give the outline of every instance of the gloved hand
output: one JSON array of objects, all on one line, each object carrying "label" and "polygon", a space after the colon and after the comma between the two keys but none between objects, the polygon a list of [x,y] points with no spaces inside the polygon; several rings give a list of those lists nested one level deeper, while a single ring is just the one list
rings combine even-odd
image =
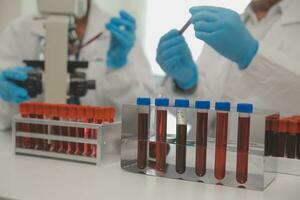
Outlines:
[{"label": "gloved hand", "polygon": [[20,87],[13,83],[13,81],[25,81],[28,77],[26,72],[32,69],[29,67],[15,67],[15,68],[3,70],[0,74],[0,98],[1,98],[5,101],[11,103],[18,103],[16,104],[27,101],[31,98],[28,96],[28,92],[24,88]]},{"label": "gloved hand", "polygon": [[218,52],[225,57],[238,64],[241,69],[245,69],[250,64],[252,60],[255,56],[257,52],[258,46],[258,42],[249,32],[240,18],[239,14],[231,10],[223,8],[206,6],[202,6],[198,7],[194,7],[189,10],[192,15],[192,21],[196,33],[196,37],[204,41]]},{"label": "gloved hand", "polygon": [[135,20],[134,18],[124,11],[120,11],[120,18],[113,17],[110,22],[106,25],[107,31],[108,29],[111,33],[110,47],[107,54],[107,66],[114,69],[118,69],[127,64],[127,58],[130,51],[133,47],[135,42],[136,37],[135,36],[136,25]]},{"label": "gloved hand", "polygon": [[180,88],[186,90],[190,89],[197,85],[198,79],[198,72],[197,67],[193,59],[189,48],[183,36],[179,32],[178,30],[172,30],[169,32],[160,39],[159,45],[157,49],[157,55],[156,59],[158,63],[165,72],[172,77]]}]

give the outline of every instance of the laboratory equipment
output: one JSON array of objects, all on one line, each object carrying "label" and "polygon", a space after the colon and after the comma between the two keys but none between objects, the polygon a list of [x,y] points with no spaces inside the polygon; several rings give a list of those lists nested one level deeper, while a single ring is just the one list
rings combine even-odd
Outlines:
[{"label": "laboratory equipment", "polygon": [[285,155],[286,141],[286,137],[288,133],[288,119],[284,118],[279,120],[279,130],[277,136],[277,150],[275,155],[273,156],[278,157],[284,157]]},{"label": "laboratory equipment", "polygon": [[297,135],[296,137],[298,130],[298,120],[294,118],[292,118],[288,120],[288,132],[286,140],[286,154],[287,158],[292,158],[292,159],[296,157],[296,147]]},{"label": "laboratory equipment", "polygon": [[[198,182],[258,190],[263,190],[273,181],[276,176],[276,160],[272,157],[268,156],[264,156],[264,140],[258,143],[253,133],[265,133],[266,117],[273,115],[279,115],[278,112],[256,109],[252,113],[248,109],[239,108],[240,113],[235,109],[230,109],[231,106],[229,102],[219,102],[216,108],[210,108],[210,101],[204,101],[198,100],[194,105],[187,99],[178,99],[172,104],[170,99],[169,106],[165,107],[150,105],[151,100],[147,98],[147,103],[141,107],[140,102],[135,105],[124,105],[122,115],[121,160],[121,166],[125,171],[154,176]],[[156,113],[162,109],[168,112],[166,120],[168,123],[166,130],[166,140],[162,143],[157,127],[162,122],[161,117]],[[215,177],[215,168],[216,152],[220,152],[221,148],[223,160],[221,167],[217,166],[223,174],[219,173],[225,178],[220,179]],[[214,123],[217,117],[216,113],[227,114],[221,121],[226,117],[228,117],[222,124]],[[220,133],[220,129],[215,126],[223,127],[221,133],[228,132],[228,140],[223,137],[221,143],[216,137],[227,134],[215,134]],[[169,148],[166,153],[161,157],[156,154],[161,151],[159,145]],[[141,120],[140,116],[142,107],[147,116],[146,120]],[[161,167],[160,169],[162,157],[166,161],[162,171]],[[176,114],[176,120],[172,121],[172,114]],[[239,121],[239,116],[244,119]],[[223,145],[216,145],[217,142]],[[223,144],[228,144],[225,148]],[[238,139],[238,131],[240,136]],[[248,152],[248,160],[246,155]]]},{"label": "laboratory equipment", "polygon": [[167,133],[167,116],[168,112],[166,108],[167,107],[169,106],[169,99],[163,98],[159,98],[161,99],[155,99],[155,105],[157,109],[156,112],[156,147],[155,145],[156,152],[156,156],[155,154],[156,160],[156,166],[157,170],[164,171],[165,171],[166,167],[166,160],[167,150],[168,146],[166,145]]},{"label": "laboratory equipment", "polygon": [[[105,156],[106,161],[117,158],[120,146],[120,123],[114,123],[115,113],[114,107],[91,107],[61,104],[56,104],[36,103],[22,103],[20,106],[20,116],[13,117],[13,133],[15,153],[25,155],[37,156],[82,162],[94,164],[100,164]],[[79,130],[83,130],[83,136],[77,134]],[[77,146],[80,148],[78,152]]]},{"label": "laboratory equipment", "polygon": [[141,169],[142,169],[146,168],[147,164],[148,145],[147,141],[149,134],[148,129],[149,131],[149,120],[150,120],[149,116],[151,100],[148,98],[138,98],[137,100],[137,104],[139,108],[138,117],[138,142],[137,161],[137,166]]},{"label": "laboratory equipment", "polygon": [[176,169],[177,173],[182,174],[186,171],[186,153],[187,133],[187,121],[186,110],[189,106],[189,100],[185,99],[177,99],[175,100],[176,114]]},{"label": "laboratory equipment", "polygon": [[[70,99],[76,100],[74,101],[79,102],[79,98],[85,96],[89,90],[94,90],[96,87],[96,82],[93,80],[87,80],[85,73],[81,72],[77,72],[78,69],[88,69],[88,62],[80,61],[69,61],[67,64],[67,71],[69,75],[68,81],[69,81],[66,95],[66,99],[67,103]],[[45,61],[27,60],[23,60],[27,65],[32,67],[32,70],[27,72],[29,78],[25,81],[13,81],[18,85],[24,88],[28,91],[30,97],[34,98],[42,94],[45,89],[45,76],[48,76],[44,73],[45,69]]]},{"label": "laboratory equipment", "polygon": [[228,117],[231,107],[230,103],[228,102],[217,102],[215,106],[216,112],[217,110],[216,116],[217,114],[216,121],[216,141],[215,146],[216,144],[215,150],[216,148],[215,155],[215,170],[214,174],[217,179],[221,180],[225,178],[226,164],[226,156],[227,146],[228,126]]},{"label": "laboratory equipment", "polygon": [[195,169],[195,173],[199,176],[204,176],[206,173],[206,163],[207,151],[207,147],[208,119],[208,112],[210,109],[210,101],[196,101],[195,104],[195,108],[198,109],[197,112],[197,119],[196,140],[196,159],[195,163],[196,163]]},{"label": "laboratory equipment", "polygon": [[183,35],[184,33],[192,23],[192,19],[189,19],[179,31],[180,35]]},{"label": "laboratory equipment", "polygon": [[238,126],[237,150],[236,180],[240,183],[242,184],[246,182],[247,181],[248,173],[248,163],[249,145],[250,131],[251,115],[253,112],[253,105],[251,104],[238,104],[237,107],[237,112],[239,113]]}]

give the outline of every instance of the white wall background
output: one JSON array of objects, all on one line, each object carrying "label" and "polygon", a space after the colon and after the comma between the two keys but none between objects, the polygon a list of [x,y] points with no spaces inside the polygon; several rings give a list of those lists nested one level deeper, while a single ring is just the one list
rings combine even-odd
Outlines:
[{"label": "white wall background", "polygon": [[[154,73],[158,75],[163,75],[164,73],[156,63],[155,60],[157,45],[160,37],[171,29],[180,29],[183,25],[190,17],[190,15],[188,11],[191,6],[202,5],[210,5],[230,8],[240,13],[242,13],[250,1],[251,0],[94,0],[101,8],[112,15],[116,15],[120,9],[124,9],[130,12],[137,18],[138,24],[138,35],[141,40],[146,53]],[[184,34],[193,54],[194,59],[197,59],[202,50],[203,43],[195,38],[194,35],[193,29],[191,26],[185,34]],[[21,0],[22,4],[22,14],[27,14],[36,12],[36,0]],[[16,0],[6,0],[9,1],[18,1]]]}]

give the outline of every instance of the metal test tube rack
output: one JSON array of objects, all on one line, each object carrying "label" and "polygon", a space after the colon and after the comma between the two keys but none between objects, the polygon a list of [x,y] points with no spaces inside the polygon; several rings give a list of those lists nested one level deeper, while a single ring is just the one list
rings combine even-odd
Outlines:
[{"label": "metal test tube rack", "polygon": [[[238,114],[233,107],[229,115],[228,131],[229,135],[227,146],[226,175],[223,180],[217,180],[214,175],[215,149],[215,125],[209,128],[208,132],[209,134],[207,142],[207,163],[206,174],[201,177],[196,175],[195,170],[195,162],[196,142],[195,138],[188,136],[185,146],[187,150],[186,153],[186,169],[184,173],[176,173],[175,167],[176,147],[179,144],[176,144],[175,124],[173,124],[172,132],[167,131],[167,140],[165,144],[170,149],[166,157],[166,168],[164,172],[156,169],[156,159],[152,152],[156,151],[154,146],[156,142],[156,131],[155,106],[150,106],[149,129],[149,136],[146,142],[147,144],[147,166],[142,169],[137,166],[137,151],[139,140],[137,139],[138,131],[137,129],[138,109],[137,105],[124,105],[122,116],[122,129],[121,166],[125,171],[136,173],[167,178],[221,185],[233,187],[237,187],[254,190],[263,190],[272,183],[276,176],[277,166],[277,160],[264,156],[265,117],[272,114],[277,113],[272,111],[256,110],[251,117],[251,132],[249,148],[248,181],[242,185],[236,181],[237,131]],[[193,108],[187,108],[187,122],[191,128],[190,133],[195,133],[196,119],[197,109]],[[209,110],[209,123],[213,124],[216,112],[215,110]],[[176,109],[172,106],[167,108],[169,114],[174,114]],[[253,134],[258,136],[259,140],[254,139]]]},{"label": "metal test tube rack", "polygon": [[[18,115],[13,118],[12,124],[13,142],[15,154],[34,156],[64,160],[86,163],[97,165],[100,165],[113,159],[109,157],[113,157],[120,154],[120,136],[121,124],[120,122],[110,123],[97,124],[76,122],[52,120],[40,119],[27,118],[23,118]],[[88,157],[80,155],[74,155],[33,149],[29,149],[17,147],[16,142],[17,137],[55,141],[66,142],[79,143],[83,144],[96,145],[97,151],[96,157]],[[96,130],[97,135],[97,139],[83,138],[74,137],[70,136],[66,136],[41,133],[22,132],[17,130],[17,125],[19,124],[46,125],[48,128],[48,133],[49,133],[51,125],[52,126],[82,128]]]}]

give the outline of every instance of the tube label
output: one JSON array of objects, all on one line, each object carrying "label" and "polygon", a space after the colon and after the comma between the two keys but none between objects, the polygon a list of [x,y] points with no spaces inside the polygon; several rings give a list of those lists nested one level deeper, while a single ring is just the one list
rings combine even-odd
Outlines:
[{"label": "tube label", "polygon": [[183,125],[187,124],[186,115],[186,114],[185,110],[178,109],[177,111],[176,109],[176,120],[178,121],[176,121],[178,125]]}]

